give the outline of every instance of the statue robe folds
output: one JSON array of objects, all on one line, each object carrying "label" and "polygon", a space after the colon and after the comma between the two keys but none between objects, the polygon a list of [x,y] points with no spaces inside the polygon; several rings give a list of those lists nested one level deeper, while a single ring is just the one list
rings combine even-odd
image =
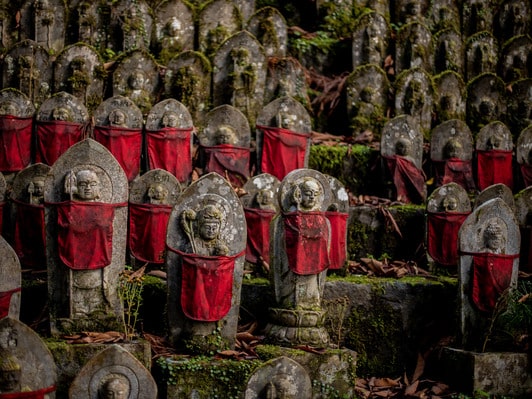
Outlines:
[{"label": "statue robe folds", "polygon": [[191,253],[187,253],[171,248],[167,248],[181,256],[182,264],[182,277],[180,302],[184,315],[192,320],[210,322],[221,320],[229,311],[231,307],[234,268],[236,259],[244,254],[242,253],[231,256],[207,256]]},{"label": "statue robe folds", "polygon": [[192,171],[191,144],[191,140],[192,128],[165,128],[155,131],[146,131],[146,144],[147,148],[148,162],[150,169],[162,169],[171,173],[177,178],[180,183],[188,182],[190,180]]},{"label": "statue robe folds", "polygon": [[336,270],[340,269],[344,266],[347,259],[347,245],[346,238],[348,213],[327,211],[325,214],[330,223],[331,229],[331,244],[329,256],[330,262],[329,268],[332,270]]},{"label": "statue robe folds", "polygon": [[435,165],[435,171],[436,183],[438,187],[449,183],[453,182],[461,186],[467,191],[471,191],[475,189],[475,184],[473,176],[472,162],[469,160],[463,160],[456,158],[452,158],[444,161],[433,161]]},{"label": "statue robe folds", "polygon": [[206,157],[205,173],[215,172],[224,177],[227,175],[231,184],[238,187],[242,187],[249,178],[250,149],[226,144],[225,144],[215,146],[203,147]]},{"label": "statue robe folds", "polygon": [[33,125],[33,118],[22,118],[8,115],[6,116],[0,116],[0,173],[20,171],[30,164],[31,160],[32,133]]},{"label": "statue robe folds", "polygon": [[112,256],[112,246],[114,209],[128,204],[113,204],[93,202],[68,201],[56,204],[58,221],[58,237],[59,257],[65,265],[74,270],[91,270],[103,268],[111,264]]},{"label": "statue robe folds", "polygon": [[477,150],[477,186],[481,191],[492,185],[501,183],[506,185],[512,189],[513,185],[512,155],[512,151],[506,150],[491,150],[487,151]]},{"label": "statue robe folds", "polygon": [[168,222],[172,208],[172,205],[137,204],[129,203],[129,247],[133,256],[140,261],[145,262],[160,264],[164,263],[164,258],[166,234]]},{"label": "statue robe folds", "polygon": [[509,288],[511,281],[514,259],[518,258],[520,254],[509,255],[486,253],[464,253],[467,255],[472,255],[473,259],[472,268],[472,289],[471,293],[473,302],[479,311],[486,312],[491,312],[494,310],[498,300],[505,290]]},{"label": "statue robe folds", "polygon": [[262,173],[269,173],[281,180],[291,171],[305,167],[305,158],[308,140],[310,135],[306,133],[299,133],[286,129],[273,127],[257,126],[263,133],[263,144],[261,166]]},{"label": "statue robe folds", "polygon": [[78,123],[63,121],[36,121],[37,131],[36,136],[37,142],[35,161],[38,163],[43,163],[50,166],[54,164],[57,159],[67,150],[73,145],[82,140],[85,136],[86,125]]},{"label": "statue robe folds", "polygon": [[298,212],[283,213],[285,233],[286,252],[290,269],[294,273],[298,275],[313,275],[318,274],[330,267],[329,250],[329,229],[326,217],[323,212]]},{"label": "statue robe folds", "polygon": [[14,240],[14,249],[18,256],[22,265],[29,268],[35,269],[39,268],[46,269],[45,223],[44,212],[44,205],[34,205],[15,200],[16,206]]},{"label": "statue robe folds", "polygon": [[8,393],[0,393],[0,399],[44,399],[49,396],[46,395],[56,391],[56,385],[44,388],[33,391],[28,391]]},{"label": "statue robe folds", "polygon": [[245,208],[244,211],[247,224],[247,236],[246,261],[255,264],[259,263],[261,259],[266,263],[270,262],[269,252],[270,242],[270,224],[276,212],[272,210],[264,210],[253,208]]},{"label": "statue robe folds", "polygon": [[427,218],[427,250],[429,254],[438,264],[446,266],[457,266],[458,262],[458,233],[461,226],[469,214],[460,212],[429,212]]},{"label": "statue robe folds", "polygon": [[140,174],[140,163],[142,147],[142,129],[137,129],[125,128],[113,126],[95,126],[94,131],[94,136],[95,140],[102,144],[111,152],[125,172],[127,177],[130,182]]},{"label": "statue robe folds", "polygon": [[11,302],[12,295],[17,292],[21,292],[21,288],[20,287],[8,291],[2,292],[0,292],[0,319],[1,319],[8,316]]},{"label": "statue robe folds", "polygon": [[390,157],[384,157],[397,193],[397,198],[409,203],[420,204],[425,200],[425,176],[422,170],[418,168],[413,162],[401,156],[394,156]]}]

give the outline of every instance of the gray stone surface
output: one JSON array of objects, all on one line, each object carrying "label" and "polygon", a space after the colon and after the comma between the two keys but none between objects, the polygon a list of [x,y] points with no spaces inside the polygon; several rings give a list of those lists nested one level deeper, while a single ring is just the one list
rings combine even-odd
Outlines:
[{"label": "gray stone surface", "polygon": [[[111,345],[94,356],[86,363],[72,383],[69,392],[69,398],[74,399],[98,399],[111,397],[116,398],[157,399],[157,386],[149,370],[127,350],[117,345]],[[121,395],[118,393],[122,391]]]},{"label": "gray stone surface", "polygon": [[432,32],[434,33],[447,28],[450,28],[458,30],[460,29],[460,10],[456,0],[441,0],[436,2],[431,2],[428,14],[429,21],[428,22]]},{"label": "gray stone surface", "polygon": [[274,176],[267,173],[263,173],[250,178],[243,187],[246,193],[242,196],[240,198],[244,207],[264,209],[278,210],[279,206],[278,199],[278,190],[281,182]]},{"label": "gray stone surface", "polygon": [[[20,291],[21,287],[21,268],[19,260],[14,250],[3,237],[0,237],[0,256],[2,260],[0,267],[0,273],[3,277],[0,282],[0,292],[2,297],[5,295],[10,297],[9,303],[6,316],[18,320],[20,315],[20,307],[21,295]],[[1,319],[4,315],[0,315]]]},{"label": "gray stone surface", "polygon": [[515,207],[514,199],[512,191],[509,187],[502,183],[498,183],[490,186],[481,191],[476,197],[474,201],[474,208],[476,208],[488,201],[495,198],[499,198],[503,200],[506,204],[509,207],[513,210]]},{"label": "gray stone surface", "polygon": [[493,26],[493,7],[486,7],[486,3],[482,0],[467,0],[462,3],[461,14],[462,25],[464,29],[463,32],[463,36],[467,38],[478,32],[485,31],[491,31]]},{"label": "gray stone surface", "polygon": [[371,11],[360,16],[356,22],[352,38],[352,58],[353,70],[362,65],[373,64],[379,67],[383,67],[385,58],[387,54],[390,38],[390,27],[384,16],[374,11]]},{"label": "gray stone surface", "polygon": [[518,164],[525,164],[529,165],[532,164],[532,126],[530,126],[522,130],[519,135],[517,140],[516,147],[516,160]]},{"label": "gray stone surface", "polygon": [[466,89],[462,76],[452,71],[446,71],[434,77],[435,93],[434,109],[436,114],[436,124],[452,119],[456,119],[465,120],[466,116]]},{"label": "gray stone surface", "polygon": [[[128,183],[124,172],[116,160],[106,148],[92,139],[86,139],[74,145],[56,161],[47,177],[44,197],[46,202],[51,204],[45,210],[49,298],[51,330],[54,335],[83,331],[106,331],[110,329],[117,329],[117,324],[122,318],[123,306],[117,292],[119,275],[123,270],[125,262],[127,227],[127,208],[124,206],[128,197]],[[96,202],[118,205],[114,209],[114,217],[112,225],[112,255],[111,264],[100,269],[86,271],[82,270],[73,270],[67,267],[59,257],[57,210],[54,204],[70,199],[66,193],[69,184],[65,180],[70,181],[71,172],[77,173],[84,170],[94,171],[100,180],[100,192]],[[96,194],[93,190],[92,195]]]},{"label": "gray stone surface", "polygon": [[[238,109],[228,104],[224,104],[213,109],[206,115],[205,128],[197,133],[199,141],[202,146],[213,146],[223,144],[229,144],[241,147],[249,147],[251,142],[250,127],[245,115]],[[233,133],[229,139],[220,137],[220,127],[228,127]]]},{"label": "gray stone surface", "polygon": [[410,143],[411,147],[409,153],[407,154],[412,162],[416,165],[418,169],[421,169],[422,163],[423,139],[419,124],[415,119],[408,115],[400,115],[387,122],[383,129],[381,141],[381,155],[390,157],[396,155],[396,147],[397,143],[400,139],[405,140]]},{"label": "gray stone surface", "polygon": [[506,111],[505,90],[505,85],[501,78],[491,73],[484,73],[471,80],[468,84],[467,101],[467,117],[466,121],[474,134],[478,132],[484,126],[492,122],[501,120]]},{"label": "gray stone surface", "polygon": [[310,105],[310,99],[308,93],[308,85],[306,81],[304,69],[297,59],[289,56],[290,57],[277,58],[269,59],[265,88],[264,99],[264,105],[280,97],[289,96],[294,98],[308,108]]},{"label": "gray stone surface", "polygon": [[37,111],[36,120],[39,121],[54,121],[54,120],[80,123],[86,123],[89,119],[89,114],[87,109],[82,100],[69,93],[63,91],[53,95],[53,96],[44,101]]},{"label": "gray stone surface", "polygon": [[521,35],[512,38],[505,43],[502,48],[499,60],[499,67],[500,75],[504,80],[506,82],[512,82],[519,79],[527,78],[532,78],[532,73],[527,66],[527,60],[532,50],[532,37],[525,35]]},{"label": "gray stone surface", "polygon": [[437,188],[427,199],[427,211],[432,213],[439,212],[461,212],[463,213],[471,211],[471,202],[465,189],[456,183],[448,183]]},{"label": "gray stone surface", "polygon": [[181,185],[171,173],[161,169],[153,169],[143,174],[130,183],[129,197],[129,201],[133,203],[140,204],[145,203],[159,205],[174,205],[176,202],[181,192]]},{"label": "gray stone surface", "polygon": [[434,38],[434,60],[435,66],[434,70],[436,74],[449,70],[455,71],[462,76],[464,75],[464,46],[458,29],[449,28],[437,32]]},{"label": "gray stone surface", "polygon": [[31,100],[23,93],[16,89],[12,88],[5,88],[0,91],[0,115],[9,115],[26,118],[33,116],[35,112],[35,108]]},{"label": "gray stone surface", "polygon": [[53,53],[58,53],[63,49],[65,41],[66,16],[66,6],[64,2],[60,0],[27,0],[21,5],[19,19],[20,17],[20,39],[32,39],[39,45]]},{"label": "gray stone surface", "polygon": [[150,43],[152,31],[153,20],[150,8],[145,0],[119,0],[110,8],[111,16],[111,23],[107,28],[109,32],[114,32],[110,36],[110,40],[108,46],[116,52],[122,51],[127,52],[135,49],[148,48]]},{"label": "gray stone surface", "polygon": [[521,132],[532,124],[532,77],[528,77],[512,82],[512,94],[507,101],[507,123],[514,137],[517,137]]},{"label": "gray stone surface", "polygon": [[156,131],[166,127],[187,128],[192,128],[194,125],[191,115],[186,106],[178,101],[170,98],[159,102],[152,107],[148,115],[147,115],[145,127],[147,131]]},{"label": "gray stone surface", "polygon": [[503,123],[499,121],[493,121],[482,127],[476,136],[475,147],[476,150],[485,150],[483,151],[492,150],[513,150],[513,142],[512,135],[508,127]]},{"label": "gray stone surface", "polygon": [[[397,42],[395,56],[395,70],[397,74],[412,68],[420,68],[424,70],[428,73],[432,73],[434,66],[434,51],[432,34],[426,25],[418,20],[403,26],[397,31]],[[416,4],[414,2],[409,4]]]},{"label": "gray stone surface", "polygon": [[286,56],[288,40],[287,23],[284,17],[276,8],[270,7],[264,7],[253,14],[247,23],[246,30],[256,37],[263,47],[266,57],[276,57],[281,58]]},{"label": "gray stone surface", "polygon": [[[474,78],[485,73],[494,73],[496,70],[498,60],[497,47],[498,49],[496,38],[488,31],[482,31],[468,37],[465,43],[465,72],[464,79],[468,82]],[[482,7],[488,9],[491,7]]]},{"label": "gray stone surface", "polygon": [[431,135],[430,158],[434,161],[441,161],[450,158],[450,151],[452,151],[453,158],[458,158],[464,160],[471,161],[473,156],[473,140],[471,132],[469,128],[465,122],[457,119],[452,119],[444,122],[432,129]]},{"label": "gray stone surface", "polygon": [[102,102],[94,112],[95,126],[113,126],[124,127],[134,129],[141,129],[143,126],[143,121],[142,112],[130,98],[118,95],[109,98]]},{"label": "gray stone surface", "polygon": [[494,30],[497,34],[501,43],[502,43],[516,36],[530,34],[531,23],[532,21],[531,13],[532,7],[530,3],[525,0],[504,0],[500,4],[494,17]]}]

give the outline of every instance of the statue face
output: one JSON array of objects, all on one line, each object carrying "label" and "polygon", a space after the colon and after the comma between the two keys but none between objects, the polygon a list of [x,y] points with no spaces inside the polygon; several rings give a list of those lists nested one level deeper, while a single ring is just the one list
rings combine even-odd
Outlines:
[{"label": "statue face", "polygon": [[458,207],[458,200],[454,196],[450,196],[443,199],[443,207],[446,212],[455,211]]},{"label": "statue face", "polygon": [[167,197],[168,193],[168,191],[163,185],[159,184],[153,184],[149,189],[148,194],[150,198],[152,201],[161,202],[165,201]]},{"label": "statue face", "polygon": [[72,119],[70,114],[70,110],[64,107],[58,107],[53,110],[52,115],[52,119],[58,121],[68,121]]},{"label": "statue face", "polygon": [[126,123],[126,116],[124,112],[120,110],[116,109],[112,111],[111,111],[109,115],[109,121],[112,126],[124,126]]},{"label": "statue face", "polygon": [[0,104],[0,115],[16,115],[17,113],[17,106],[13,103],[9,101],[7,101]]},{"label": "statue face", "polygon": [[215,135],[216,143],[219,144],[235,144],[237,140],[236,139],[236,135],[234,131],[231,127],[223,125],[219,127],[219,128]]},{"label": "statue face", "polygon": [[316,208],[320,205],[318,203],[321,192],[319,185],[314,181],[310,180],[303,183],[300,188],[301,190],[301,207],[306,210],[311,210]]},{"label": "statue face", "polygon": [[101,184],[99,179],[97,175],[93,171],[87,170],[82,170],[77,173],[76,178],[77,191],[77,195],[81,200],[86,201],[94,201],[100,197]]},{"label": "statue face", "polygon": [[138,71],[134,73],[129,77],[129,84],[131,88],[135,90],[141,90],[144,84],[144,74],[140,71]]},{"label": "statue face", "polygon": [[166,112],[165,114],[164,112],[162,119],[162,123],[163,127],[173,127],[171,128],[177,127],[179,118],[177,114],[173,112]]},{"label": "statue face", "polygon": [[33,180],[33,190],[34,188],[33,194],[34,196],[41,197],[44,195],[44,180],[42,179],[37,179]]},{"label": "statue face", "polygon": [[123,381],[117,378],[114,378],[104,384],[101,395],[101,399],[127,399],[129,395],[129,386]]},{"label": "statue face", "polygon": [[20,386],[21,370],[10,370],[0,371],[0,392],[15,392],[20,390]]},{"label": "statue face", "polygon": [[205,220],[200,222],[199,230],[199,234],[202,239],[209,241],[217,238],[219,234],[220,230],[220,222],[217,220]]},{"label": "statue face", "polygon": [[491,221],[485,228],[483,238],[485,247],[489,250],[495,252],[503,248],[504,246],[504,241],[505,241],[502,227],[500,223],[495,221]]},{"label": "statue face", "polygon": [[403,139],[399,139],[396,143],[395,150],[396,154],[402,156],[406,156],[411,154],[411,144],[409,140],[402,138]]},{"label": "statue face", "polygon": [[168,34],[173,37],[174,37],[178,36],[181,30],[181,23],[177,18],[173,17],[172,18],[168,23],[167,26]]},{"label": "statue face", "polygon": [[260,190],[257,194],[257,202],[261,205],[269,205],[273,203],[273,192],[270,190]]}]

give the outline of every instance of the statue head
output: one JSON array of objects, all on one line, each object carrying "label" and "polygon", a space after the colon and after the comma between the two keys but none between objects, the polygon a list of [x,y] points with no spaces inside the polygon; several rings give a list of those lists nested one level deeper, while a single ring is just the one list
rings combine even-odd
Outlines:
[{"label": "statue head", "polygon": [[257,204],[260,209],[273,209],[275,208],[273,202],[274,198],[274,194],[272,190],[268,189],[261,189],[257,191],[256,195],[255,200]]},{"label": "statue head", "polygon": [[0,115],[10,115],[14,116],[18,114],[18,107],[14,102],[10,101],[5,101],[1,103],[0,104]]},{"label": "statue head", "polygon": [[12,392],[16,392],[20,391],[21,387],[21,366],[17,358],[13,356],[8,354],[4,356],[4,354],[0,354],[0,392],[5,393]]},{"label": "statue head", "polygon": [[179,117],[176,112],[171,111],[167,111],[163,114],[161,122],[163,127],[167,127],[174,128],[178,126]]},{"label": "statue head", "polygon": [[502,135],[498,133],[495,133],[489,137],[487,141],[487,148],[488,150],[501,149],[503,146],[504,139]]},{"label": "statue head", "polygon": [[214,204],[208,204],[203,207],[197,214],[198,229],[198,233],[201,239],[205,241],[211,241],[217,239],[219,236],[222,224],[224,220],[224,214],[220,207]]},{"label": "statue head", "polygon": [[98,399],[128,399],[130,390],[130,384],[128,380],[125,376],[120,375],[116,375],[111,378],[107,379],[100,387],[99,392]]},{"label": "statue head", "polygon": [[502,220],[497,217],[495,217],[488,220],[484,229],[482,238],[484,246],[488,252],[498,253],[502,252],[505,246],[506,242],[506,226]]},{"label": "statue head", "polygon": [[173,37],[177,37],[181,33],[182,25],[180,20],[174,16],[169,19],[166,25],[166,30],[168,34],[168,36]]},{"label": "statue head", "polygon": [[482,117],[487,120],[494,116],[495,112],[495,105],[491,98],[483,98],[480,103],[479,106],[479,111]]},{"label": "statue head", "polygon": [[45,178],[44,176],[35,176],[29,184],[28,191],[35,198],[41,198],[44,196],[44,192]]},{"label": "statue head", "polygon": [[298,205],[298,209],[304,211],[308,211],[319,210],[322,204],[322,198],[323,192],[321,186],[316,179],[311,177],[307,177],[300,183],[295,187],[293,195],[293,202]]},{"label": "statue head", "polygon": [[112,109],[108,116],[110,126],[116,126],[123,127],[127,126],[127,117],[124,111],[120,110],[122,109]]},{"label": "statue head", "polygon": [[455,196],[449,195],[444,198],[442,202],[442,206],[444,211],[447,212],[451,212],[455,211],[458,207],[458,200]]},{"label": "statue head", "polygon": [[457,158],[459,159],[463,157],[463,147],[459,140],[455,138],[451,138],[451,139],[447,141],[443,148],[443,153],[444,159]]},{"label": "statue head", "polygon": [[360,93],[360,98],[362,101],[367,103],[372,104],[374,103],[376,98],[377,92],[375,88],[371,86],[366,86]]},{"label": "statue head", "polygon": [[297,116],[289,112],[287,108],[283,107],[281,107],[276,117],[276,121],[277,127],[290,130],[294,130],[296,125],[297,117]]},{"label": "statue head", "polygon": [[155,183],[149,186],[148,193],[149,202],[152,204],[164,204],[167,202],[167,198],[169,193],[168,189],[163,185],[159,183]]},{"label": "statue head", "polygon": [[101,184],[100,180],[98,176],[94,171],[90,170],[81,170],[76,173],[76,195],[79,200],[84,201],[95,201],[100,198]]},{"label": "statue head", "polygon": [[408,138],[402,137],[397,140],[397,141],[395,145],[395,154],[401,156],[411,156],[412,154],[412,144],[411,142]]},{"label": "statue head", "polygon": [[237,136],[235,131],[233,127],[228,125],[223,124],[219,126],[214,136],[216,144],[220,145],[221,144],[233,144],[233,145],[237,143]]},{"label": "statue head", "polygon": [[130,75],[128,79],[128,83],[131,89],[136,90],[140,90],[143,88],[145,81],[145,75],[143,71],[141,70],[136,70]]},{"label": "statue head", "polygon": [[289,376],[285,374],[279,374],[274,376],[266,386],[266,399],[295,399],[297,396],[297,386],[293,383],[293,379]]},{"label": "statue head", "polygon": [[73,119],[72,113],[70,109],[66,107],[59,106],[59,107],[54,108],[52,112],[52,119],[56,121],[72,121]]}]

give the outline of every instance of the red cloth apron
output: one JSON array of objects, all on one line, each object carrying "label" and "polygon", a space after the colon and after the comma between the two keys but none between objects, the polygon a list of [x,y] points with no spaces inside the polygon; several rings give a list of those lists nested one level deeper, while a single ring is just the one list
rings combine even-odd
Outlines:
[{"label": "red cloth apron", "polygon": [[247,236],[246,259],[249,262],[255,264],[259,263],[261,258],[265,262],[269,264],[270,259],[269,255],[270,237],[270,224],[276,212],[272,210],[264,210],[253,208],[245,208],[244,211],[247,224]]},{"label": "red cloth apron", "polygon": [[34,391],[24,392],[4,393],[0,393],[0,399],[44,399],[46,394],[56,391],[56,385],[44,388]]},{"label": "red cloth apron", "polygon": [[193,320],[209,322],[221,320],[231,309],[234,268],[235,260],[244,254],[242,253],[231,256],[206,256],[190,253],[185,253],[178,250],[167,247],[170,250],[180,255],[182,262],[182,277],[180,303],[185,316]]},{"label": "red cloth apron", "polygon": [[520,228],[521,239],[520,256],[519,269],[524,272],[531,273],[532,271],[532,226],[525,226]]},{"label": "red cloth apron", "polygon": [[318,274],[327,269],[330,265],[328,246],[329,242],[329,233],[327,219],[323,212],[290,212],[284,214],[283,218],[285,229],[285,238],[286,250],[289,266],[292,272],[299,275],[311,275]]},{"label": "red cloth apron", "polygon": [[142,130],[138,129],[104,126],[95,126],[94,131],[94,136],[95,140],[102,144],[111,152],[123,169],[127,177],[130,182],[140,174],[140,163],[142,147]]},{"label": "red cloth apron", "polygon": [[5,202],[0,202],[0,234],[3,234],[3,220],[4,210]]},{"label": "red cloth apron", "polygon": [[477,186],[481,191],[492,185],[501,183],[506,185],[512,189],[513,185],[512,158],[512,151],[504,150],[493,150],[485,151],[477,150]]},{"label": "red cloth apron", "polygon": [[14,237],[14,249],[18,256],[22,265],[25,267],[37,269],[46,269],[46,263],[45,227],[44,210],[44,205],[34,205],[14,200],[16,204],[15,226]]},{"label": "red cloth apron", "polygon": [[155,263],[160,264],[164,263],[164,256],[167,226],[170,215],[172,209],[171,205],[140,204],[129,203],[129,247],[132,254],[135,258],[143,262]]},{"label": "red cloth apron", "polygon": [[13,116],[0,116],[0,172],[12,172],[21,170],[30,164],[31,160],[32,131],[33,127],[33,118],[20,118]]},{"label": "red cloth apron", "polygon": [[436,185],[439,186],[453,182],[461,186],[467,191],[471,191],[475,189],[472,166],[472,162],[455,158],[452,158],[444,161],[433,161],[435,167]]},{"label": "red cloth apron", "polygon": [[190,181],[192,170],[191,145],[191,140],[192,128],[166,128],[156,131],[146,131],[146,141],[149,169],[163,169],[171,173],[177,178],[180,183],[184,183]]},{"label": "red cloth apron", "polygon": [[58,226],[58,240],[59,256],[65,265],[74,270],[90,270],[102,268],[112,263],[112,246],[114,211],[116,207],[126,206],[128,204],[112,204],[97,202],[88,202],[68,201],[55,204],[57,208]]},{"label": "red cloth apron", "polygon": [[36,121],[37,131],[37,146],[35,159],[37,163],[43,163],[50,166],[54,164],[57,159],[73,145],[83,139],[85,135],[85,125],[77,123],[62,121]]},{"label": "red cloth apron", "polygon": [[520,165],[520,167],[521,171],[525,188],[531,185],[532,185],[532,165],[531,165],[524,163]]},{"label": "red cloth apron", "polygon": [[471,292],[472,300],[479,311],[486,312],[492,312],[494,309],[501,294],[510,286],[514,259],[518,258],[520,254],[512,255],[507,255],[488,253],[464,253],[473,257],[472,268],[472,290]]},{"label": "red cloth apron", "polygon": [[263,132],[263,143],[261,163],[261,173],[269,173],[281,180],[290,172],[293,170],[305,167],[305,157],[310,135],[306,133],[299,133],[286,129],[256,125]]},{"label": "red cloth apron", "polygon": [[418,168],[413,162],[401,156],[394,156],[390,157],[384,157],[391,175],[395,188],[396,188],[397,198],[407,203],[422,204],[425,199],[425,176],[422,170]]},{"label": "red cloth apron", "polygon": [[205,173],[216,172],[226,178],[226,172],[231,184],[237,187],[241,187],[246,183],[249,178],[250,149],[231,145],[224,144],[210,147],[203,147],[206,157]]},{"label": "red cloth apron", "polygon": [[332,270],[342,269],[347,259],[347,245],[346,238],[348,214],[346,213],[327,211],[325,214],[331,225],[331,242],[329,258],[330,258],[330,264],[329,268]]},{"label": "red cloth apron", "polygon": [[457,266],[458,262],[458,231],[465,220],[470,213],[454,212],[429,212],[427,216],[427,252],[438,264],[446,266]]},{"label": "red cloth apron", "polygon": [[0,292],[0,319],[2,319],[8,316],[11,302],[12,295],[17,292],[21,292],[21,288],[20,287],[8,291],[2,292]]}]

